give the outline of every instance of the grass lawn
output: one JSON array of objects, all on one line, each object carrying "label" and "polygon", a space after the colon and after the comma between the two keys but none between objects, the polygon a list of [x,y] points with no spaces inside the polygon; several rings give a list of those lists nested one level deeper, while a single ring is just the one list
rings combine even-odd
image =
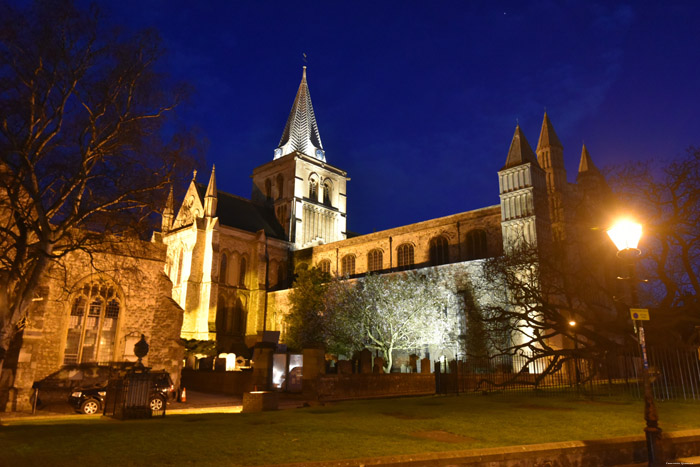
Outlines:
[{"label": "grass lawn", "polygon": [[[79,417],[57,421],[19,421],[0,427],[0,466],[103,465],[218,465],[239,466],[342,459],[561,441],[591,439],[640,434],[644,426],[642,401],[617,398],[578,399],[569,397],[514,396],[441,396],[344,402],[321,406],[251,414],[213,414],[169,415],[163,419],[120,421],[105,417]],[[662,402],[658,404],[661,428],[667,431],[700,428],[700,403]]]}]

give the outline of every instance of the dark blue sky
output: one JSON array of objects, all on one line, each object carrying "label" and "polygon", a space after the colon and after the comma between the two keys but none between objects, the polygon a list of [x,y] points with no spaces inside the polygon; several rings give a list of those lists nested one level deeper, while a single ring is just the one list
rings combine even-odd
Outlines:
[{"label": "dark blue sky", "polygon": [[631,161],[680,156],[689,145],[700,145],[700,32],[700,2],[432,1],[192,1],[107,1],[100,3],[112,22],[159,29],[168,52],[163,64],[174,78],[191,82],[196,91],[191,102],[179,109],[180,120],[199,129],[208,140],[207,167],[202,167],[198,179],[206,182],[212,163],[216,164],[219,189],[250,197],[252,169],[272,159],[301,77],[302,53],[307,53],[309,87],[328,163],[347,171],[352,180],[348,186],[348,229],[364,233],[451,214],[498,203],[497,170],[503,165],[517,119],[534,150],[545,107],[564,146],[569,180],[574,182],[583,141],[600,168]]}]

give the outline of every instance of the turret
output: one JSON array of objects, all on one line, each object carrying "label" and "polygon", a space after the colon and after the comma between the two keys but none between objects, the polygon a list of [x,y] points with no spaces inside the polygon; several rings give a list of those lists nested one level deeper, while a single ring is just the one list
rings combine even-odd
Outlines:
[{"label": "turret", "polygon": [[547,205],[546,183],[544,173],[538,163],[535,155],[518,124],[515,131],[504,167],[498,173],[501,204],[501,219],[504,247],[506,251],[519,244],[534,246],[547,241],[549,237],[549,219]]},{"label": "turret", "polygon": [[174,203],[173,188],[171,184],[165,207],[162,214],[162,221],[161,232],[165,233],[169,232],[172,227],[174,216]]},{"label": "turret", "polygon": [[545,172],[548,197],[549,201],[549,213],[552,224],[552,229],[556,239],[565,239],[565,217],[564,208],[568,187],[563,155],[563,147],[546,112],[545,111],[537,148],[537,156],[539,164]]},{"label": "turret", "polygon": [[217,195],[217,191],[215,175],[215,166],[213,166],[204,201],[204,213],[205,217],[211,218],[216,216],[217,202],[218,202]]}]

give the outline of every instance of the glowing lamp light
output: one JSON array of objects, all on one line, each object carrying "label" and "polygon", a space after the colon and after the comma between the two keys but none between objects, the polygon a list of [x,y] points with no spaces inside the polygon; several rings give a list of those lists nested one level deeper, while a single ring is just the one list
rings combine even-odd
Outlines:
[{"label": "glowing lamp light", "polygon": [[576,325],[576,321],[572,320],[568,322],[568,324],[573,327],[574,326]]},{"label": "glowing lamp light", "polygon": [[619,221],[609,229],[608,228],[607,233],[619,251],[623,251],[629,249],[637,249],[642,233],[642,225],[627,219]]}]

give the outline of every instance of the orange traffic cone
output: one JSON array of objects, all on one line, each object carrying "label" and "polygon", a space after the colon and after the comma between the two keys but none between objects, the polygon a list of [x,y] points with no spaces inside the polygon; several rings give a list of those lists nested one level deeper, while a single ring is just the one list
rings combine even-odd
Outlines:
[{"label": "orange traffic cone", "polygon": [[186,389],[187,388],[183,387],[181,393],[180,402],[185,403],[186,401]]}]

